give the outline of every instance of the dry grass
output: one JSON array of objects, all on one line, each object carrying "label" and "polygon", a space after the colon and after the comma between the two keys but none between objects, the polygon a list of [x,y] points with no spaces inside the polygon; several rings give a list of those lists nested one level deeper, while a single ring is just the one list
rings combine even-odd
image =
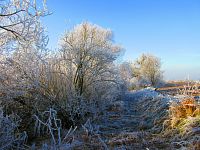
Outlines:
[{"label": "dry grass", "polygon": [[199,150],[200,148],[200,106],[195,100],[193,97],[187,97],[177,102],[173,101],[170,106],[169,109],[169,119],[165,121],[165,129],[160,133],[158,137],[163,138],[164,138],[166,142],[170,143],[172,149],[180,149]]},{"label": "dry grass", "polygon": [[173,102],[170,107],[169,109],[170,113],[171,123],[171,127],[173,128],[180,124],[182,121],[183,120],[188,118],[189,117],[195,117],[199,115],[200,115],[200,110],[199,108],[200,106],[196,103],[194,98],[186,98],[184,99],[180,102]]}]

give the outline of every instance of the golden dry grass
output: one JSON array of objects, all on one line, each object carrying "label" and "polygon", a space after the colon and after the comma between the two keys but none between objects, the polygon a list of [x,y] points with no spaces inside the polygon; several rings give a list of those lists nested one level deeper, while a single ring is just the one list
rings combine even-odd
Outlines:
[{"label": "golden dry grass", "polygon": [[191,117],[196,116],[200,114],[199,105],[196,103],[194,98],[187,98],[183,99],[180,103],[172,103],[172,104],[169,109],[172,120],[172,122],[176,122],[182,118],[186,118],[190,116]]}]

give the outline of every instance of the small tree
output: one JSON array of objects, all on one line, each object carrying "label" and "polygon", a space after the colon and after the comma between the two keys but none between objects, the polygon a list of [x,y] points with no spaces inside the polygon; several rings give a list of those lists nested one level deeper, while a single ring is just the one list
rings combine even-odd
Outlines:
[{"label": "small tree", "polygon": [[133,65],[133,73],[135,77],[139,80],[146,80],[146,83],[150,82],[151,86],[156,86],[162,78],[161,63],[160,59],[157,57],[150,54],[142,54],[136,61]]}]

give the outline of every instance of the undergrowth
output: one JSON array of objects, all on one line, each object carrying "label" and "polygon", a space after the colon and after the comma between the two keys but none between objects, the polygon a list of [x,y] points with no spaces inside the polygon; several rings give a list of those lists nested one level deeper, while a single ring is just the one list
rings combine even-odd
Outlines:
[{"label": "undergrowth", "polygon": [[184,98],[181,100],[172,102],[169,108],[169,119],[165,120],[166,128],[161,132],[159,136],[160,136],[170,143],[173,148],[176,149],[187,149],[196,150],[200,148],[200,106],[192,96]]}]

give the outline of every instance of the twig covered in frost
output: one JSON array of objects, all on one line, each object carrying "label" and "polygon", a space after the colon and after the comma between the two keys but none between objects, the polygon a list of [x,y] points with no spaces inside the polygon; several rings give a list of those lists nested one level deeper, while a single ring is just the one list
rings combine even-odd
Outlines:
[{"label": "twig covered in frost", "polygon": [[[63,139],[62,136],[62,127],[61,120],[57,118],[57,111],[51,108],[47,111],[43,112],[41,116],[47,117],[41,119],[36,115],[34,115],[36,119],[35,129],[36,134],[39,133],[41,133],[37,131],[43,130],[44,132],[44,128],[42,128],[43,125],[43,127],[47,128],[46,133],[49,133],[51,136],[53,142],[53,146],[55,147],[63,145],[66,139],[67,140],[71,135],[72,137],[74,133],[77,128],[76,126],[73,130],[72,126],[64,137]],[[69,143],[71,141],[69,140],[65,143]],[[46,147],[45,145],[42,146]]]},{"label": "twig covered in frost", "polygon": [[[36,115],[34,115],[36,119],[36,123],[35,128],[36,126],[36,131],[40,130],[41,129],[41,125],[42,125],[48,128],[47,132],[49,132],[52,138],[53,142],[56,146],[56,144],[61,144],[61,131],[60,133],[61,129],[61,120],[59,119],[57,119],[57,111],[51,108],[50,107],[49,111],[46,111],[42,113],[42,116],[47,116],[47,119],[43,121]],[[58,140],[56,142],[54,131],[57,131]]]},{"label": "twig covered in frost", "polygon": [[[63,144],[64,140],[65,140],[69,138],[69,136],[73,135],[77,128],[77,126],[73,129],[71,126],[69,130],[63,139],[62,142]],[[67,141],[68,144],[70,141]]]}]

